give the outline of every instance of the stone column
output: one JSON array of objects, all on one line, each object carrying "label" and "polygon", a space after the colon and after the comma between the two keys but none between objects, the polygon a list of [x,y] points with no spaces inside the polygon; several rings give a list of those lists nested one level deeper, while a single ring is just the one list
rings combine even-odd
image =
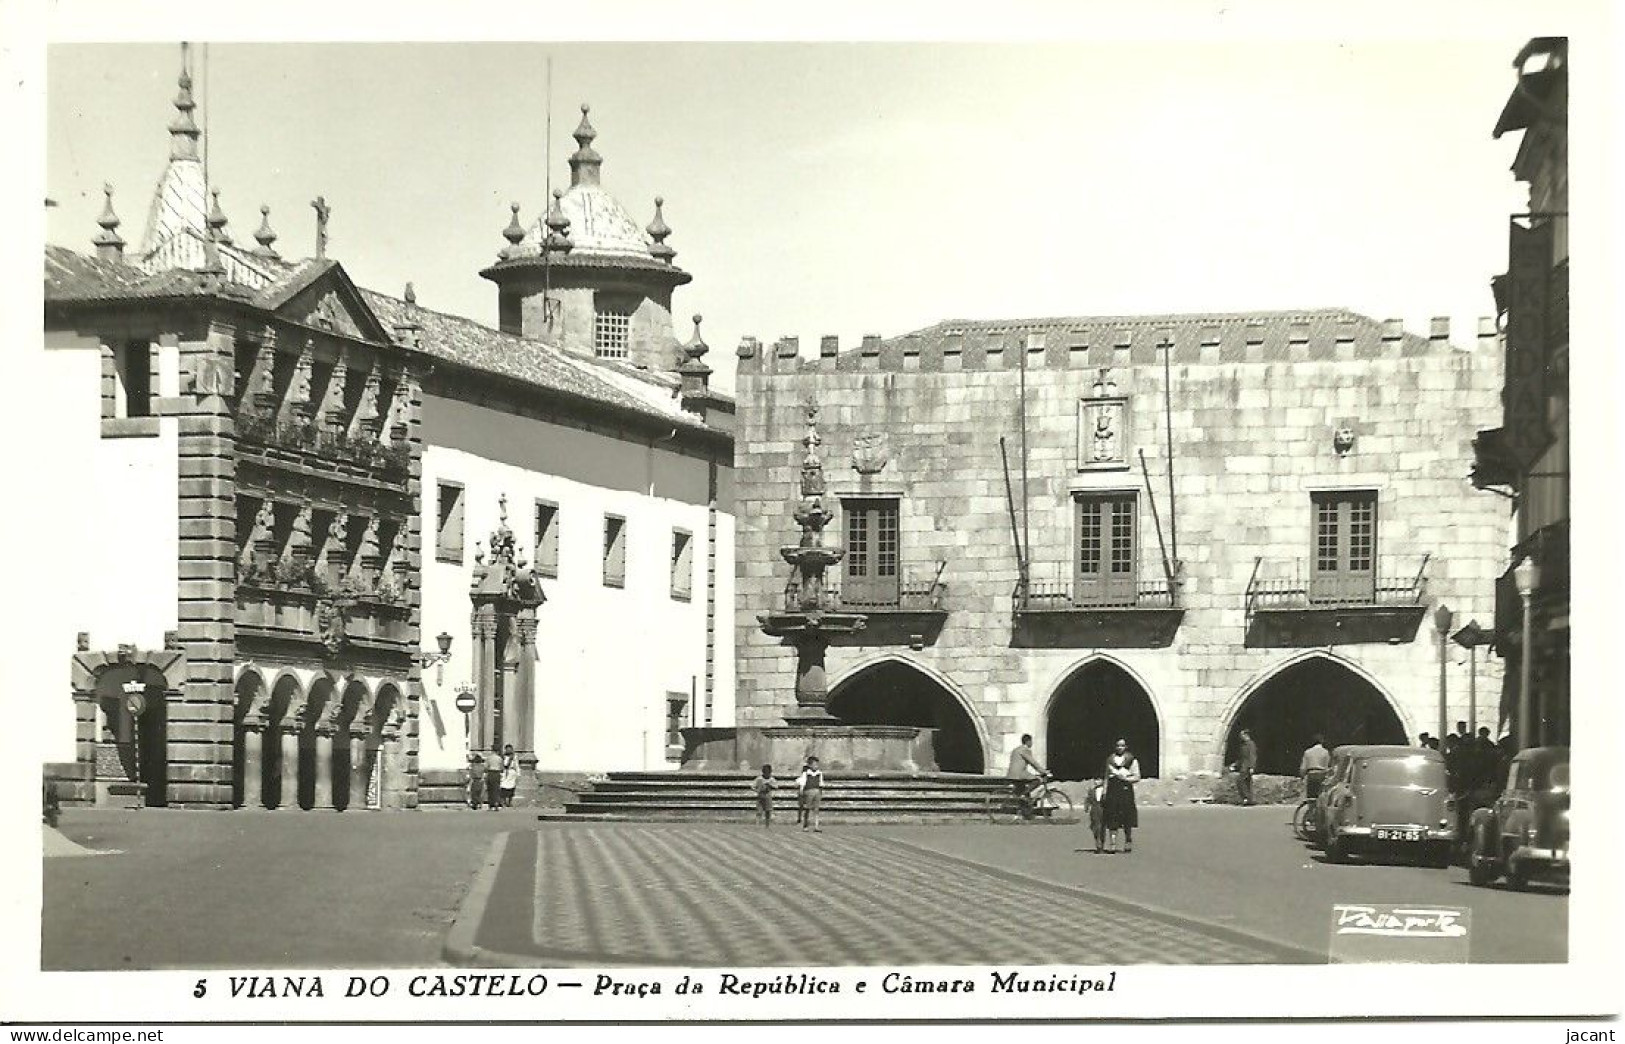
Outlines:
[{"label": "stone column", "polygon": [[364,810],[368,807],[367,802],[368,782],[371,770],[367,755],[367,733],[364,721],[359,727],[352,725],[348,735],[351,763],[349,779],[349,801],[348,808],[354,810]]},{"label": "stone column", "polygon": [[244,749],[241,808],[261,808],[267,805],[263,791],[263,747],[265,723],[258,721],[246,721],[243,736]]},{"label": "stone column", "polygon": [[534,699],[537,623],[533,610],[526,610],[514,618],[518,651],[518,658],[514,678],[514,685],[508,700],[508,722],[506,742],[512,742],[524,770],[533,769],[536,762],[534,727]]},{"label": "stone column", "polygon": [[474,646],[472,653],[472,670],[477,702],[473,717],[473,749],[483,752],[489,750],[494,737],[496,701],[499,697],[497,692],[498,658],[496,645],[497,628],[494,610],[483,606],[475,610],[471,627]]},{"label": "stone column", "polygon": [[380,807],[385,809],[403,807],[404,793],[404,767],[402,759],[403,746],[400,734],[397,728],[384,734],[378,754],[382,761],[382,769],[380,775]]},{"label": "stone column", "polygon": [[334,730],[329,724],[316,727],[315,762],[315,777],[312,809],[323,809],[330,810],[334,807],[332,787],[332,770],[334,751]]},{"label": "stone column", "polygon": [[299,723],[295,720],[283,722],[280,738],[281,750],[280,783],[277,807],[285,810],[299,807],[298,771],[299,767]]}]

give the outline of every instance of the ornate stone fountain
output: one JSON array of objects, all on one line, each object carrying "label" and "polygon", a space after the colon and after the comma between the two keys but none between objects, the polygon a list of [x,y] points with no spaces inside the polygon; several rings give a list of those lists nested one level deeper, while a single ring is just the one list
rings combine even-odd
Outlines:
[{"label": "ornate stone fountain", "polygon": [[911,773],[936,770],[931,729],[908,726],[844,724],[829,713],[825,658],[830,642],[864,629],[865,615],[843,611],[825,585],[825,570],[843,560],[845,549],[825,542],[824,529],[833,517],[823,500],[827,486],[818,450],[822,441],[817,429],[818,405],[809,401],[805,407],[807,426],[802,442],[806,450],[799,481],[801,498],[792,516],[802,531],[797,545],[781,547],[780,554],[796,571],[787,587],[783,611],[758,615],[761,630],[796,651],[795,711],[785,717],[786,725],[685,729],[684,769],[752,769],[769,762],[780,772],[796,770],[806,755],[818,755],[824,769]]},{"label": "ornate stone fountain", "polygon": [[827,486],[818,449],[822,441],[816,428],[817,404],[806,404],[807,430],[802,440],[806,453],[800,476],[801,501],[792,516],[802,529],[799,544],[780,548],[781,556],[796,570],[796,577],[787,588],[785,611],[758,616],[763,632],[796,649],[797,660],[795,693],[798,711],[785,719],[792,725],[828,725],[838,723],[827,711],[826,651],[833,638],[862,630],[867,622],[864,615],[840,611],[831,601],[825,586],[825,570],[843,559],[844,548],[825,544],[824,529],[832,517],[822,500]]}]

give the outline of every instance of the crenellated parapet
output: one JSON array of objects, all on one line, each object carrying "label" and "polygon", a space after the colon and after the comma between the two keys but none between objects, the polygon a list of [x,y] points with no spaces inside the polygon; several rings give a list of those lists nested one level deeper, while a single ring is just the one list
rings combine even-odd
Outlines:
[{"label": "crenellated parapet", "polygon": [[1493,348],[1498,335],[1493,318],[1480,318],[1470,338],[1453,341],[1449,318],[1434,317],[1426,334],[1410,333],[1397,318],[1380,321],[1346,311],[1322,312],[1079,318],[1014,322],[946,322],[894,338],[869,335],[843,347],[838,336],[820,336],[816,355],[803,350],[800,337],[782,337],[768,344],[754,337],[743,337],[735,353],[740,374],[994,371],[1030,368],[1091,370],[1163,365],[1164,345],[1171,345],[1173,365],[1233,364],[1398,359],[1467,348]]}]

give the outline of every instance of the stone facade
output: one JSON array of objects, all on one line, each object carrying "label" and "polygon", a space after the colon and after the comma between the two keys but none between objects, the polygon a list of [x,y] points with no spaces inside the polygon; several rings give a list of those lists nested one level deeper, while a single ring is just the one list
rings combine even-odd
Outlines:
[{"label": "stone facade", "polygon": [[[848,720],[935,726],[960,733],[959,769],[999,771],[1023,732],[1034,734],[1041,759],[1057,744],[1096,748],[1111,737],[1076,738],[1076,730],[1123,729],[1150,766],[1164,773],[1216,769],[1227,759],[1244,705],[1295,666],[1300,688],[1330,683],[1362,694],[1359,713],[1302,715],[1337,742],[1438,732],[1440,651],[1431,611],[1447,603],[1459,620],[1490,617],[1504,550],[1505,510],[1465,488],[1474,431],[1496,412],[1501,367],[1492,325],[1458,348],[1440,320],[1426,338],[1346,312],[942,324],[906,337],[840,350],[826,338],[817,358],[802,358],[793,340],[763,348],[749,339],[738,349],[738,724],[774,725],[793,710],[794,654],[760,632],[758,615],[782,606],[788,574],[778,548],[793,541],[804,399],[816,399],[831,497],[846,514],[896,501],[899,574],[894,600],[871,601],[867,632],[828,650],[832,712]],[[1366,598],[1312,596],[1316,501],[1355,491],[1376,496],[1375,576]],[[1085,535],[1080,504],[1126,499],[1135,531],[1125,597],[1114,603],[1083,593],[1073,557]],[[1469,717],[1466,655],[1452,646],[1445,672],[1450,723]],[[1480,656],[1478,721],[1491,726],[1500,665]],[[1174,494],[1169,498],[1162,338],[1170,338]],[[1266,761],[1296,765],[1300,736],[1281,728]],[[1022,588],[1012,528],[1030,544],[1030,581]],[[852,530],[841,516],[829,528],[847,547],[851,583]],[[1022,475],[1022,383],[1026,384],[1026,479]],[[1315,694],[1274,693],[1280,707]],[[1105,699],[1118,709],[1088,709],[1089,699]],[[904,690],[928,694],[905,708]]]},{"label": "stone facade", "polygon": [[[126,256],[110,187],[94,256],[52,245],[44,253],[45,348],[18,367],[53,405],[37,433],[41,445],[73,449],[105,505],[47,501],[27,521],[33,542],[88,546],[55,581],[74,601],[46,599],[28,637],[71,656],[71,727],[46,757],[72,749],[74,761],[46,767],[68,803],[130,802],[204,808],[352,809],[416,807],[425,756],[442,772],[465,765],[464,730],[451,739],[455,690],[468,678],[487,726],[505,712],[531,776],[538,756],[598,770],[666,763],[672,728],[731,714],[731,577],[731,400],[710,390],[697,328],[680,375],[669,292],[690,277],[671,266],[663,221],[640,233],[599,188],[586,118],[572,165],[580,189],[567,202],[584,249],[570,263],[611,291],[630,279],[659,304],[628,327],[635,352],[618,362],[419,307],[411,284],[399,298],[359,289],[327,251],[327,201],[318,196],[315,258],[283,258],[266,207],[252,246],[235,242],[201,165],[189,70],[184,57],[168,162],[140,253]],[[510,571],[532,579],[514,643],[490,632],[478,581],[487,574],[471,527],[511,494],[520,512],[503,543]],[[570,559],[544,570],[532,510],[545,499],[563,512]],[[600,572],[598,526],[610,512],[636,535],[616,584]],[[480,502],[459,513],[455,555],[442,551],[437,485],[444,479]],[[41,690],[61,689],[62,657],[28,674]],[[542,583],[553,587],[553,609],[538,619]],[[627,634],[644,643],[643,655],[627,656]],[[604,699],[582,700],[595,687],[617,690]],[[583,682],[535,685],[537,675]],[[424,649],[425,620],[440,641]]]}]

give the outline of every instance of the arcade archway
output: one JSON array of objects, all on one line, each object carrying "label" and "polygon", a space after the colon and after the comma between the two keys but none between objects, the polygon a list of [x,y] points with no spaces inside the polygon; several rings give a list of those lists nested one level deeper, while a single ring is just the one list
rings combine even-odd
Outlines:
[{"label": "arcade archway", "polygon": [[1156,710],[1147,692],[1127,670],[1111,660],[1096,659],[1077,667],[1055,691],[1047,708],[1046,767],[1061,780],[1099,779],[1102,775],[1105,763],[1117,739],[1124,738],[1137,757],[1142,778],[1159,776],[1160,730]]},{"label": "arcade archway", "polygon": [[1405,727],[1387,697],[1375,684],[1345,664],[1321,653],[1286,665],[1257,685],[1245,698],[1231,720],[1225,740],[1225,764],[1233,763],[1238,756],[1241,728],[1249,729],[1258,751],[1258,773],[1296,776],[1302,753],[1319,733],[1328,748],[1354,743],[1406,744]]},{"label": "arcade archway", "polygon": [[930,675],[900,660],[885,660],[861,669],[834,687],[829,696],[828,711],[847,724],[908,725],[935,729],[934,752],[940,771],[981,774],[985,771],[984,751],[974,721],[955,695]]}]

